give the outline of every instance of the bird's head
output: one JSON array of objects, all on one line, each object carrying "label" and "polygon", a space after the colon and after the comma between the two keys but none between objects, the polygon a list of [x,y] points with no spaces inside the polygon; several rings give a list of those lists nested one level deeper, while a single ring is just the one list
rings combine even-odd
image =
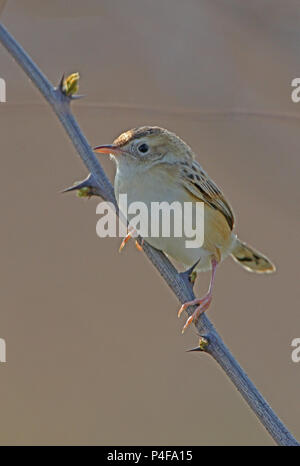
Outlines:
[{"label": "bird's head", "polygon": [[155,126],[146,126],[132,129],[123,133],[114,140],[113,144],[94,147],[95,152],[103,154],[109,154],[113,157],[117,164],[137,164],[142,167],[147,168],[162,162],[176,163],[177,161],[194,158],[194,154],[187,144],[175,134],[165,129]]}]

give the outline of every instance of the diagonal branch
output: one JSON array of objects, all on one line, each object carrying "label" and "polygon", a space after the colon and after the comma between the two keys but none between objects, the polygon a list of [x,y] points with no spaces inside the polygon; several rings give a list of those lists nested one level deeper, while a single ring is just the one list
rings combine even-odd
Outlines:
[{"label": "diagonal branch", "polygon": [[[9,33],[1,23],[0,26],[0,41],[40,91],[52,107],[67,133],[84,163],[90,172],[88,182],[94,194],[99,195],[107,201],[112,202],[118,211],[112,186],[70,110],[71,97],[62,92],[61,86],[55,89],[31,59],[17,42]],[[278,445],[295,446],[299,444],[275,413],[237,362],[226,346],[206,315],[202,315],[196,324],[197,330],[201,336],[199,349],[211,355],[222,368],[241,394],[244,399]],[[153,248],[145,242],[143,243],[139,239],[145,253],[175,294],[181,304],[195,298],[191,284],[185,275],[180,274],[162,252]],[[190,316],[194,309],[190,308],[186,311]]]}]

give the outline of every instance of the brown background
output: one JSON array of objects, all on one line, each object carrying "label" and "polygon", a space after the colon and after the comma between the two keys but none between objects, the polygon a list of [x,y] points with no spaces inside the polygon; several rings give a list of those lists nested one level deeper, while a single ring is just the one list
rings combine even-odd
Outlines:
[{"label": "brown background", "polygon": [[[214,302],[208,314],[241,364],[294,434],[300,438],[300,413],[299,398],[300,366],[291,361],[291,340],[299,336],[299,191],[300,107],[291,102],[291,79],[300,76],[300,5],[298,1],[253,0],[249,2],[221,0],[155,0],[71,1],[9,0],[1,16],[5,24],[54,84],[64,72],[80,71],[82,92],[88,96],[73,106],[79,123],[92,145],[108,143],[122,131],[136,125],[157,124],[175,131],[195,149],[203,166],[224,190],[235,209],[240,237],[269,255],[279,267],[275,276],[257,276],[246,273],[229,259],[218,271]],[[176,319],[178,303],[146,258],[131,244],[119,255],[120,239],[99,239],[96,235],[96,200],[78,200],[74,194],[60,195],[59,190],[86,176],[86,171],[54,115],[24,74],[1,46],[0,50],[1,76],[7,82],[7,103],[0,103],[1,147],[0,170],[1,182],[1,287],[0,336],[7,342],[7,363],[0,366],[0,444],[168,444],[172,445],[241,444],[273,444],[270,438],[217,365],[206,356],[184,352],[197,342],[194,329],[181,336],[182,321]],[[210,276],[200,275],[197,292],[204,293]],[[104,166],[113,179],[114,166],[105,160]]]}]

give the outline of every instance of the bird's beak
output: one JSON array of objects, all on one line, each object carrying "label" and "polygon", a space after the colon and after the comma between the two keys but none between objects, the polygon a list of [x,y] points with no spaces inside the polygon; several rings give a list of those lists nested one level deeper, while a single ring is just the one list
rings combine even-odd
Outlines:
[{"label": "bird's beak", "polygon": [[113,145],[101,145],[93,148],[93,151],[103,154],[112,154],[116,156],[122,155],[126,152],[117,146]]}]

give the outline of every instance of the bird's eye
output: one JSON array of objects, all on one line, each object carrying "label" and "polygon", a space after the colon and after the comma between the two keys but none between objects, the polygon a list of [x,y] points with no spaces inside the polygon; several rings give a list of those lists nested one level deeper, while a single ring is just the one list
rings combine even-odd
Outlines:
[{"label": "bird's eye", "polygon": [[138,151],[143,154],[147,153],[149,149],[149,146],[145,143],[143,143],[138,146]]}]

